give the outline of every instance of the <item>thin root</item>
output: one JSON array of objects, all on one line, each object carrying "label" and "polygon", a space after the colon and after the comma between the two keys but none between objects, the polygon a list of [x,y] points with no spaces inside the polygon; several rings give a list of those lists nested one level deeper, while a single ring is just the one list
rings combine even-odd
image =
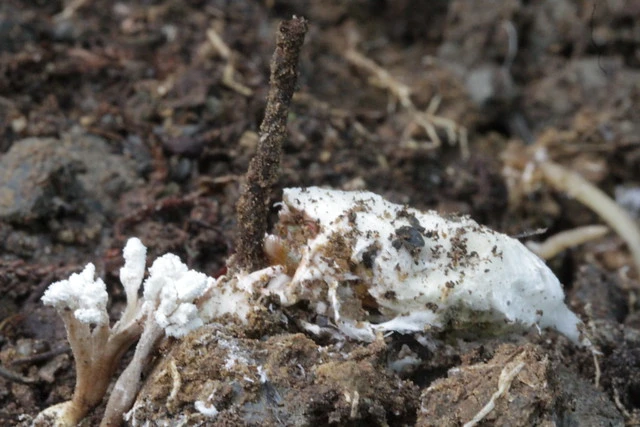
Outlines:
[{"label": "thin root", "polygon": [[169,373],[172,379],[172,386],[171,391],[167,399],[167,407],[169,407],[172,403],[176,401],[179,392],[182,386],[182,380],[174,359],[171,359],[168,364],[169,368]]},{"label": "thin root", "polygon": [[597,352],[592,352],[593,359],[595,371],[594,385],[596,389],[600,389],[601,370]]},{"label": "thin root", "polygon": [[228,46],[213,27],[211,27],[206,31],[207,38],[214,50],[219,56],[227,61],[227,62],[224,68],[221,83],[230,89],[244,96],[248,97],[253,95],[253,90],[239,82],[235,79],[235,68],[233,64],[233,58],[231,49]]},{"label": "thin root", "polygon": [[514,366],[513,367],[513,362],[504,367],[501,372],[498,385],[498,389],[492,396],[487,404],[468,422],[464,424],[464,427],[472,427],[476,425],[486,417],[495,407],[497,399],[507,394],[512,383],[515,378],[525,366],[525,362],[521,361]]},{"label": "thin root", "polygon": [[619,392],[618,391],[614,386],[613,391],[614,403],[617,408],[623,415],[627,420],[631,419],[632,417],[631,413],[625,407],[620,400]]},{"label": "thin root", "polygon": [[580,175],[567,169],[560,165],[548,160],[542,160],[538,165],[543,174],[545,181],[555,189],[566,193],[594,211],[626,242],[631,253],[638,272],[640,272],[640,230],[630,215],[605,193]]},{"label": "thin root", "polygon": [[[428,144],[420,144],[431,150],[441,146],[442,142],[437,132],[437,128],[443,129],[446,133],[450,144],[459,144],[462,156],[465,160],[469,158],[468,138],[467,129],[450,119],[435,114],[441,102],[441,97],[436,95],[431,100],[428,107],[423,111],[419,111],[411,99],[411,88],[396,79],[386,70],[354,49],[347,49],[344,55],[347,61],[354,66],[365,71],[371,75],[371,83],[388,91],[411,116],[412,124],[416,124],[425,131],[430,140]],[[404,140],[412,141],[408,136],[409,132],[405,130]]]},{"label": "thin root", "polygon": [[600,225],[591,225],[576,228],[558,233],[550,237],[543,242],[535,242],[531,241],[526,243],[526,246],[533,252],[543,259],[547,260],[552,258],[567,249],[604,237],[609,231],[608,227]]},{"label": "thin root", "polygon": [[87,0],[73,0],[65,6],[63,10],[59,13],[54,16],[54,20],[59,21],[70,19],[80,8],[84,6]]},{"label": "thin root", "polygon": [[351,410],[349,414],[349,418],[353,420],[355,420],[358,415],[358,407],[360,404],[360,393],[358,393],[358,390],[354,390],[353,394],[353,398],[349,399],[347,399],[347,401],[351,400]]},{"label": "thin root", "polygon": [[26,377],[19,374],[15,372],[0,366],[0,377],[7,379],[7,380],[23,384],[33,384],[38,382],[38,380]]}]

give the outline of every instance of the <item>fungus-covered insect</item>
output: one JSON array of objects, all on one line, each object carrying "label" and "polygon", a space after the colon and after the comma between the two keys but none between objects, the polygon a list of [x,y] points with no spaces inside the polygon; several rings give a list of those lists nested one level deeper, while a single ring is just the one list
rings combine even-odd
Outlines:
[{"label": "fungus-covered insect", "polygon": [[424,212],[391,203],[372,193],[338,191],[313,187],[285,189],[278,223],[274,234],[267,236],[265,249],[272,262],[273,277],[263,292],[278,296],[282,304],[288,306],[304,300],[320,315],[331,318],[345,336],[371,342],[377,331],[408,333],[430,330],[460,330],[481,328],[489,334],[497,334],[506,328],[523,329],[533,326],[554,328],[575,342],[589,345],[589,341],[581,335],[582,321],[564,305],[564,294],[557,278],[541,260],[517,240],[480,225],[466,217],[444,217],[432,211]]}]

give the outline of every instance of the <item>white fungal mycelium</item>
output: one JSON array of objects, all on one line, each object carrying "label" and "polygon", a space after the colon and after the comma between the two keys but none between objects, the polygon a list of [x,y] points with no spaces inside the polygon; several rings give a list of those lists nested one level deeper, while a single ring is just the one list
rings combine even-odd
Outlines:
[{"label": "white fungal mycelium", "polygon": [[558,280],[545,263],[517,240],[480,225],[466,217],[442,216],[433,211],[425,212],[391,203],[370,192],[348,192],[311,187],[285,189],[279,220],[274,234],[266,237],[265,249],[273,265],[279,266],[264,292],[278,296],[284,306],[306,300],[317,314],[329,317],[345,336],[371,342],[377,331],[409,333],[431,330],[481,330],[495,334],[507,328],[524,329],[533,326],[554,328],[575,342],[587,345],[589,341],[581,335],[582,322],[564,303],[564,293]]}]

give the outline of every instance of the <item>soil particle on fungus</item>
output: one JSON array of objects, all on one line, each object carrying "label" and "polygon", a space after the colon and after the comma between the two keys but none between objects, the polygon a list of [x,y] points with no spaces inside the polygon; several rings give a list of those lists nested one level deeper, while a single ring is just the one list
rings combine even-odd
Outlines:
[{"label": "soil particle on fungus", "polygon": [[395,237],[392,242],[392,246],[396,249],[404,248],[414,256],[418,255],[425,243],[420,229],[413,226],[401,226],[395,230]]}]

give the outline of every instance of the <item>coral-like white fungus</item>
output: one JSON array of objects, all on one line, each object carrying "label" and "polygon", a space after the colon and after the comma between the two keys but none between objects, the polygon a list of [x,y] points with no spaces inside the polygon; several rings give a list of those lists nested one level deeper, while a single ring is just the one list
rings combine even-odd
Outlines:
[{"label": "coral-like white fungus", "polygon": [[133,317],[138,307],[138,291],[143,280],[146,266],[146,257],[147,249],[138,238],[130,238],[127,242],[123,251],[123,256],[126,264],[120,270],[120,280],[125,290],[127,301],[127,305],[126,310],[121,319],[127,321]]},{"label": "coral-like white fungus", "polygon": [[513,328],[552,327],[577,343],[589,344],[581,335],[582,321],[564,305],[564,293],[558,280],[545,263],[518,241],[481,225],[466,217],[444,217],[432,211],[424,212],[392,203],[373,193],[336,191],[313,187],[285,189],[276,233],[267,237],[265,247],[273,265],[284,265],[284,273],[276,274],[264,292],[279,296],[283,305],[291,305],[303,300],[309,301],[319,314],[331,316],[342,333],[355,339],[372,341],[377,331],[420,332],[427,330],[481,328],[491,333],[498,333],[507,325]]},{"label": "coral-like white fungus", "polygon": [[144,294],[145,304],[157,307],[154,314],[156,322],[162,327],[168,336],[180,337],[203,325],[203,321],[200,317],[199,310],[193,302],[205,292],[209,278],[204,274],[190,269],[174,254],[166,254],[156,260],[149,269],[150,275],[144,285]]},{"label": "coral-like white fungus", "polygon": [[[121,319],[110,328],[106,307],[108,300],[105,283],[100,279],[94,279],[95,269],[94,264],[88,264],[80,274],[72,274],[70,278],[51,284],[42,298],[44,303],[55,307],[63,319],[76,363],[77,375],[73,399],[47,408],[38,415],[36,421],[50,420],[57,426],[75,426],[85,414],[102,400],[118,362],[127,349],[140,337],[131,364],[126,368],[114,386],[105,413],[102,425],[120,425],[123,413],[129,409],[138,389],[143,367],[147,364],[157,343],[163,334],[180,337],[204,324],[200,310],[196,305],[196,300],[203,295],[208,286],[218,283],[204,274],[191,270],[174,254],[167,254],[157,259],[149,269],[150,275],[144,283],[143,297],[139,301],[138,292],[143,280],[146,261],[146,248],[138,238],[131,238],[127,243],[123,252],[125,264],[120,271],[120,278],[126,292],[127,305]],[[243,299],[248,300],[248,295],[242,294]]]},{"label": "coral-like white fungus", "polygon": [[56,282],[50,285],[43,295],[42,300],[44,304],[52,306],[59,311],[68,309],[72,311],[75,318],[81,323],[86,325],[90,324],[99,325],[107,324],[109,320],[106,310],[106,306],[108,301],[108,296],[105,283],[99,278],[95,280],[95,266],[90,262],[81,273],[75,273],[70,276],[68,280],[64,280]]}]

